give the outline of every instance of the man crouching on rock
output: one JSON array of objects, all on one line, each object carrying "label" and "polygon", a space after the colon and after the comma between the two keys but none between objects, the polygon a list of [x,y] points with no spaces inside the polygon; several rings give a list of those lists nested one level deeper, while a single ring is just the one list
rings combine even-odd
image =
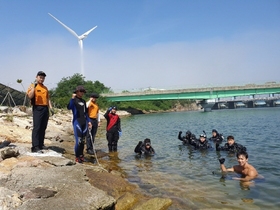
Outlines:
[{"label": "man crouching on rock", "polygon": [[85,162],[84,161],[84,154],[83,154],[86,135],[88,131],[88,126],[90,129],[92,125],[88,116],[88,111],[86,105],[86,103],[84,99],[82,99],[83,96],[86,91],[83,86],[77,86],[76,89],[72,95],[72,97],[70,101],[67,106],[67,109],[72,110],[73,115],[73,119],[72,122],[74,131],[75,141],[75,145],[74,150],[75,152],[76,162],[81,163]]}]

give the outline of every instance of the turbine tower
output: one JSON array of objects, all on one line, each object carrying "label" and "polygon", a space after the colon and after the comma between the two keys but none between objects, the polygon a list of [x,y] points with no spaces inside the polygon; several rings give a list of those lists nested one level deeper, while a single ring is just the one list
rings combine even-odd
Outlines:
[{"label": "turbine tower", "polygon": [[89,30],[81,35],[80,36],[73,30],[60,21],[55,17],[52,14],[48,13],[48,14],[58,22],[64,27],[72,34],[78,39],[79,47],[80,45],[81,59],[81,72],[83,76],[84,74],[84,70],[83,53],[83,39],[87,38],[87,37],[97,26],[94,27]]}]

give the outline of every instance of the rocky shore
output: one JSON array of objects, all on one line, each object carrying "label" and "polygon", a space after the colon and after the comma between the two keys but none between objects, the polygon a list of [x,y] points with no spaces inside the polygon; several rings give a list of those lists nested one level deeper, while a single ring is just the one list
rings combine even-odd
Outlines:
[{"label": "rocky shore", "polygon": [[[171,199],[165,198],[151,197],[144,194],[140,191],[138,186],[130,183],[125,179],[125,175],[119,167],[108,160],[108,157],[114,158],[114,153],[107,153],[101,150],[97,150],[97,157],[99,161],[97,162],[93,156],[85,156],[89,161],[84,164],[76,164],[74,160],[74,153],[73,148],[74,142],[73,131],[71,122],[72,118],[71,112],[64,110],[56,110],[56,113],[50,117],[46,133],[45,142],[46,148],[43,154],[30,153],[31,142],[32,120],[32,114],[31,110],[25,107],[16,107],[12,109],[7,107],[0,107],[0,152],[1,156],[0,161],[0,209],[95,209],[115,209],[119,210],[138,209],[162,210],[167,209],[172,203]],[[119,116],[126,116],[130,113],[124,112],[119,112]]]}]

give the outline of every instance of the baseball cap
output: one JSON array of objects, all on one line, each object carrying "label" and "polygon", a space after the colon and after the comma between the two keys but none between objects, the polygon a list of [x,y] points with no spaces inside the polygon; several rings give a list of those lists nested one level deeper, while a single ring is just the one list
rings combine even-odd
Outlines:
[{"label": "baseball cap", "polygon": [[39,71],[37,74],[37,76],[45,76],[46,78],[46,74],[42,71]]},{"label": "baseball cap", "polygon": [[93,93],[89,96],[92,98],[99,98],[99,95],[97,93]]},{"label": "baseball cap", "polygon": [[84,87],[80,85],[81,86],[77,86],[74,92],[75,94],[77,91],[86,93],[86,91]]}]

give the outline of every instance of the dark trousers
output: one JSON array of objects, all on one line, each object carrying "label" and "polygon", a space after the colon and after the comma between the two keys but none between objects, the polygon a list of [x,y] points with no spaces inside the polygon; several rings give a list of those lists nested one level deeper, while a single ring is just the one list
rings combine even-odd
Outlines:
[{"label": "dark trousers", "polygon": [[48,106],[33,106],[33,121],[32,140],[32,146],[31,150],[33,151],[35,149],[42,149],[44,144],[45,132],[45,131],[47,127],[49,116],[49,111]]},{"label": "dark trousers", "polygon": [[[87,135],[87,139],[86,143],[87,147],[87,150],[93,150],[93,147],[92,142],[93,144],[95,140],[95,136],[97,132],[98,127],[98,123],[97,119],[91,118],[90,119],[91,124],[92,122],[92,126],[91,130],[88,131]],[[89,132],[91,132],[91,137],[89,133]],[[92,141],[91,139],[92,137]]]},{"label": "dark trousers", "polygon": [[109,152],[116,151],[117,151],[117,146],[119,138],[119,134],[117,130],[116,131],[110,132],[111,131],[107,132],[106,137],[107,137],[108,145]]}]

